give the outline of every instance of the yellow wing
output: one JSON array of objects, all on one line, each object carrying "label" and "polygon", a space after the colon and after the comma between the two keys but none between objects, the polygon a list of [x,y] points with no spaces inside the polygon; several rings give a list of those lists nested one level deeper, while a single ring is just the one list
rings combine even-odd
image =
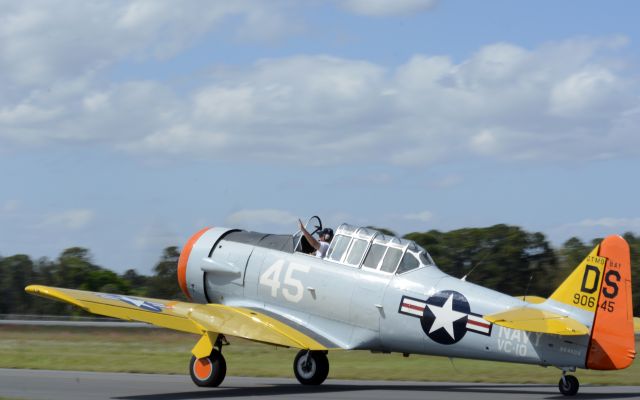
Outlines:
[{"label": "yellow wing", "polygon": [[524,307],[519,307],[503,312],[484,316],[483,318],[497,325],[515,329],[533,332],[562,335],[585,335],[589,334],[589,329],[581,323],[573,319],[566,316],[543,310]]},{"label": "yellow wing", "polygon": [[288,347],[315,350],[327,350],[327,347],[305,334],[285,323],[251,309],[214,304],[202,304],[93,292],[36,285],[30,285],[24,289],[29,293],[70,303],[92,313],[127,320],[144,322],[165,328],[207,336],[212,333],[244,338],[250,340]]}]

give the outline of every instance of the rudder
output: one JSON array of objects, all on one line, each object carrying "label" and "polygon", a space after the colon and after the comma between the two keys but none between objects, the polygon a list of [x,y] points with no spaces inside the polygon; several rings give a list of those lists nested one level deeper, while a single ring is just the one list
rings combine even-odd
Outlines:
[{"label": "rudder", "polygon": [[599,370],[610,370],[627,368],[633,362],[636,353],[635,349],[634,326],[631,280],[630,251],[627,242],[620,236],[609,236],[600,244],[599,256],[607,259],[597,304],[586,363],[587,368]]}]

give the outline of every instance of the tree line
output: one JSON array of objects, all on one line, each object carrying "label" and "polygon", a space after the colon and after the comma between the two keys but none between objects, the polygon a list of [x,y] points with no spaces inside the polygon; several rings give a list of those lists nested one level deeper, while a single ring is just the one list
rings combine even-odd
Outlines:
[{"label": "tree line", "polygon": [[41,258],[34,261],[29,256],[21,254],[0,258],[0,314],[42,314],[46,315],[67,314],[81,315],[83,312],[72,306],[63,303],[40,298],[26,293],[23,289],[30,284],[37,284],[93,291],[169,299],[186,300],[178,285],[176,276],[179,251],[177,247],[173,246],[164,249],[160,259],[153,269],[153,276],[140,275],[135,269],[130,269],[121,274],[116,273],[93,263],[89,249],[74,247],[64,250],[56,260]]},{"label": "tree line", "polygon": [[[403,237],[412,240],[428,250],[440,269],[455,277],[467,276],[466,280],[512,295],[534,295],[548,297],[601,239],[597,238],[587,243],[575,237],[569,239],[558,248],[553,248],[541,232],[528,232],[519,227],[501,224],[483,228],[467,228],[444,232],[435,230],[409,233]],[[120,274],[94,264],[89,249],[76,247],[64,250],[55,261],[45,258],[34,260],[28,255],[20,254],[0,258],[0,314],[82,314],[71,306],[29,295],[23,290],[29,283],[86,290],[168,299],[186,300],[179,287],[176,276],[179,253],[178,247],[172,246],[164,249],[150,276],[140,274],[132,268]],[[624,237],[630,245],[631,253],[633,298],[636,314],[640,309],[640,236],[625,232]],[[385,232],[393,233],[386,229],[380,229]]]}]

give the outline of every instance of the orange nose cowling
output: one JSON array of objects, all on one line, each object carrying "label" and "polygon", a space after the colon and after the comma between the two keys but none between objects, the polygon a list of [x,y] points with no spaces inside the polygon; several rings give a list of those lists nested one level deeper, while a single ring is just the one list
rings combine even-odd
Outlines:
[{"label": "orange nose cowling", "polygon": [[193,300],[189,292],[186,279],[187,265],[190,254],[193,247],[197,240],[207,231],[212,228],[207,227],[199,231],[192,236],[187,242],[183,248],[178,261],[177,275],[180,288],[189,300]]}]

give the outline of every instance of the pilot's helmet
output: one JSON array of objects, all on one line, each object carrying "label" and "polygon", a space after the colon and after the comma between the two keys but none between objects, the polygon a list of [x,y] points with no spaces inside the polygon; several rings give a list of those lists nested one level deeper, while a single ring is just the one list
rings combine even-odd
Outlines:
[{"label": "pilot's helmet", "polygon": [[322,238],[327,241],[331,241],[333,237],[334,233],[332,229],[330,228],[323,228],[319,233],[319,237]]}]

